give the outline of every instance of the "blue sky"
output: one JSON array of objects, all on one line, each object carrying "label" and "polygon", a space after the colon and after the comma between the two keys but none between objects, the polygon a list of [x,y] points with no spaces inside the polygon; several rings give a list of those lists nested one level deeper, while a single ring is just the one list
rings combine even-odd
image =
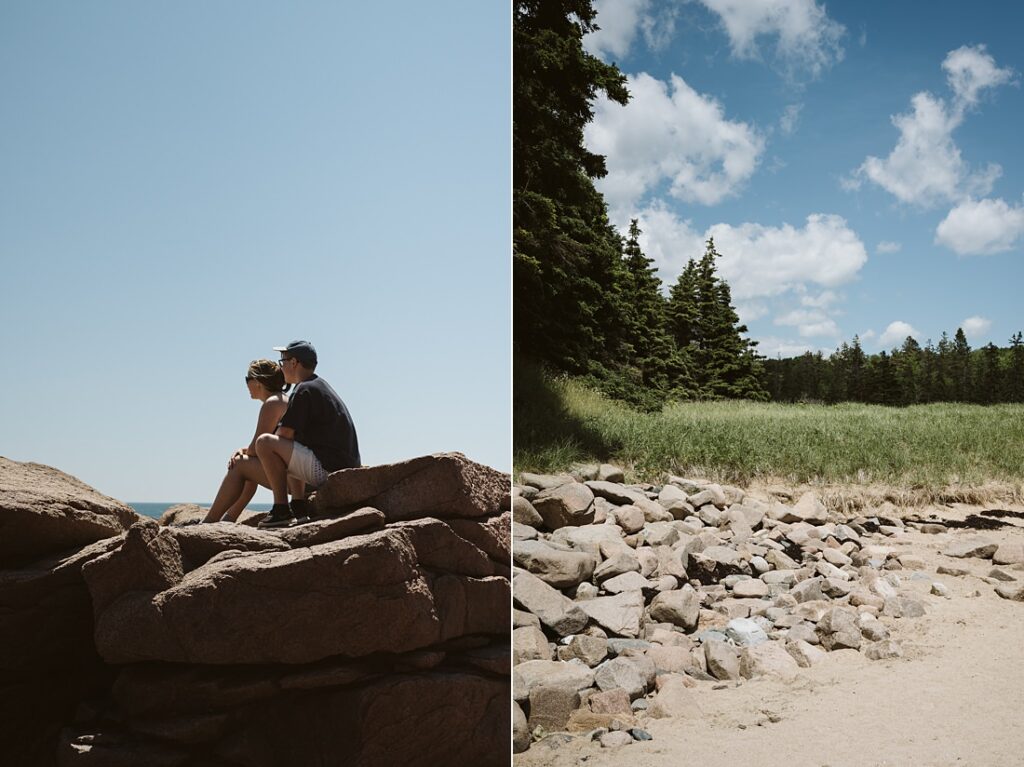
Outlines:
[{"label": "blue sky", "polygon": [[0,432],[0,455],[54,465],[113,496],[130,501],[210,501],[232,451],[250,441],[258,410],[242,382],[249,362],[296,338],[309,338],[320,352],[319,372],[344,398],[357,425],[364,463],[383,463],[451,449],[506,471],[510,470],[510,100],[509,15],[504,5],[443,0],[394,8],[386,4],[315,2],[188,3],[74,2],[6,3],[0,10],[0,261],[0,338],[7,360]]},{"label": "blue sky", "polygon": [[640,218],[645,253],[656,260],[663,282],[673,283],[688,259],[702,254],[707,236],[713,236],[740,315],[764,354],[790,356],[809,349],[830,352],[857,333],[869,353],[898,346],[908,334],[922,343],[963,326],[971,346],[1007,345],[1010,335],[1024,328],[1018,295],[1024,271],[1024,159],[1021,140],[1024,4],[987,1],[968,3],[939,0],[918,3],[865,0],[824,4],[809,0],[601,0],[595,3],[600,30],[584,39],[586,48],[627,73],[633,98],[626,108],[600,99],[586,137],[589,148],[607,156],[608,176],[599,183],[614,222],[625,231],[631,217]]}]

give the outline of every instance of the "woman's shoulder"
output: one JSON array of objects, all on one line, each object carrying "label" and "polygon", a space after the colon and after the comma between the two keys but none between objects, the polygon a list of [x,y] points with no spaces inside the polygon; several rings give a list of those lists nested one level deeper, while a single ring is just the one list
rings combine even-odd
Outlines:
[{"label": "woman's shoulder", "polygon": [[269,396],[262,407],[270,409],[285,407],[287,407],[288,401],[287,395],[280,393]]}]

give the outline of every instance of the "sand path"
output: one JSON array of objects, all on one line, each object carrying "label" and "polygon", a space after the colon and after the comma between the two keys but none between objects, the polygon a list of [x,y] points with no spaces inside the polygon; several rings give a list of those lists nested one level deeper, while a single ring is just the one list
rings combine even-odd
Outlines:
[{"label": "sand path", "polygon": [[[913,531],[886,541],[924,558],[925,570],[899,572],[907,589],[921,595],[929,613],[918,619],[883,619],[905,650],[903,658],[872,662],[853,649],[835,652],[791,682],[763,679],[728,684],[697,682],[692,690],[705,715],[699,720],[666,719],[641,721],[654,739],[615,749],[602,749],[597,742],[551,738],[514,757],[516,767],[576,765],[646,767],[716,766],[785,767],[1007,767],[1024,765],[1024,603],[1004,600],[983,579],[993,567],[991,560],[947,558],[939,551],[956,538],[978,535],[994,540],[1024,543],[1024,519],[1008,519],[1014,526],[991,531],[954,530],[934,536]],[[928,509],[947,519],[962,519],[980,507],[957,506]],[[940,564],[971,571],[966,577],[935,574]],[[928,594],[935,580],[948,585],[950,599]],[[1018,580],[1024,580],[1024,571],[1003,567]],[[1023,511],[1024,507],[1000,505],[1004,509]]]}]

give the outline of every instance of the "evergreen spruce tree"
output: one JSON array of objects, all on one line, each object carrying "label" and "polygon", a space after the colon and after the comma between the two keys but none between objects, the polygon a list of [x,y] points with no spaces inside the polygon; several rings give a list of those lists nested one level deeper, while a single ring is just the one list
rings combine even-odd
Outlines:
[{"label": "evergreen spruce tree", "polygon": [[688,349],[698,396],[708,398],[745,398],[762,400],[767,398],[761,379],[762,371],[760,360],[756,353],[756,343],[741,337],[748,329],[741,324],[732,304],[730,287],[717,276],[716,261],[718,256],[713,240],[709,238],[705,253],[698,263],[690,262],[673,289],[670,304],[671,327],[678,347]]},{"label": "evergreen spruce tree", "polygon": [[948,339],[948,335],[944,330],[936,347],[936,363],[935,382],[933,392],[933,401],[952,401],[955,397],[955,389],[953,375],[952,351],[953,347],[952,342]]},{"label": "evergreen spruce tree", "polygon": [[1004,400],[1010,402],[1024,402],[1024,337],[1019,330],[1010,340],[1009,363],[1004,390]]},{"label": "evergreen spruce tree", "polygon": [[972,389],[970,356],[971,350],[962,328],[958,328],[955,334],[951,349],[950,372],[952,383],[952,395],[955,400],[961,402],[971,401],[975,399]]},{"label": "evergreen spruce tree", "polygon": [[633,219],[624,247],[624,276],[622,297],[625,335],[624,346],[629,356],[628,363],[639,372],[640,383],[646,388],[664,394],[670,389],[670,374],[675,378],[679,378],[678,361],[673,359],[675,350],[673,341],[667,329],[667,310],[665,298],[661,295],[661,283],[652,259],[645,256],[639,245],[640,230],[636,219]]},{"label": "evergreen spruce tree", "polygon": [[624,75],[614,66],[605,63],[583,50],[582,37],[597,28],[591,0],[515,0],[513,30],[513,208],[514,344],[516,351],[570,372],[599,372],[614,365],[621,356],[615,333],[620,324],[621,239],[608,222],[605,203],[592,181],[605,175],[604,158],[588,151],[583,144],[583,129],[592,117],[592,103],[598,92],[623,105],[628,99]]},{"label": "evergreen spruce tree", "polygon": [[975,360],[976,372],[971,376],[974,383],[972,400],[982,404],[990,404],[1000,401],[1003,388],[1003,375],[1000,349],[990,342],[977,353]]},{"label": "evergreen spruce tree", "polygon": [[892,359],[899,390],[898,403],[902,405],[910,405],[921,401],[924,384],[922,380],[923,371],[922,350],[917,341],[912,336],[907,336],[899,350],[893,352]]}]

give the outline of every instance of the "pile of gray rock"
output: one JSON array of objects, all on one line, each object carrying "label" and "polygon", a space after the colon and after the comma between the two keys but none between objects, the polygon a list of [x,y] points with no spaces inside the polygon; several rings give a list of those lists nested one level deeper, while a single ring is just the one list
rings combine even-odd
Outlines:
[{"label": "pile of gray rock", "polygon": [[[0,634],[3,641],[0,742],[8,763],[22,765],[285,765],[318,763],[375,765],[506,764],[509,745],[510,476],[453,453],[334,473],[314,501],[327,518],[297,527],[267,531],[230,523],[163,525],[49,467],[0,460]],[[163,520],[187,519],[191,511],[185,508]]]},{"label": "pile of gray rock", "polygon": [[582,467],[568,475],[523,475],[513,489],[513,647],[514,747],[517,753],[544,736],[559,732],[600,739],[603,746],[618,746],[649,737],[642,725],[647,718],[700,716],[691,688],[698,684],[727,684],[762,676],[793,677],[832,651],[849,648],[875,660],[901,657],[903,650],[893,631],[900,621],[925,615],[925,600],[906,587],[904,570],[921,568],[922,562],[886,540],[902,532],[905,523],[896,518],[862,516],[838,523],[813,492],[787,502],[771,497],[756,498],[735,487],[671,476],[661,485],[625,485],[620,469],[604,465]]}]

